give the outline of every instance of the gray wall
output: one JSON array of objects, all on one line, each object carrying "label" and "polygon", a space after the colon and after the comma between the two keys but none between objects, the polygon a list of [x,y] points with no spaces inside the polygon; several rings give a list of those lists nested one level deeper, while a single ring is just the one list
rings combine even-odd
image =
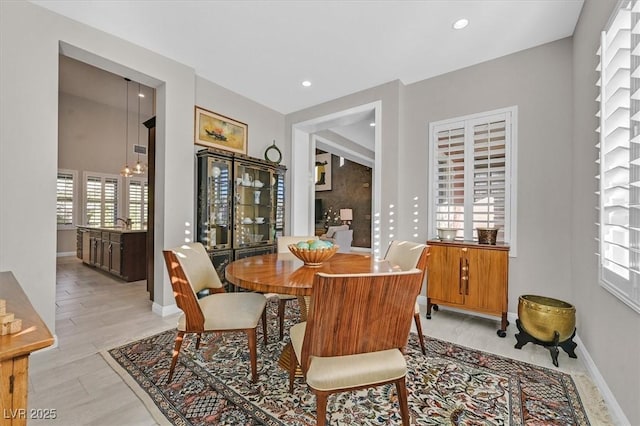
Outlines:
[{"label": "gray wall", "polygon": [[[411,198],[416,194],[424,199],[427,190],[428,138],[428,126],[430,122],[516,105],[518,109],[517,156],[517,257],[511,257],[509,280],[509,312],[517,312],[518,295],[534,293],[570,301],[570,238],[571,182],[570,167],[566,160],[570,157],[572,127],[571,122],[571,39],[558,41],[410,85],[405,88],[404,142],[401,146],[401,164],[406,170],[421,171],[414,174],[403,174],[400,206],[411,206]],[[421,223],[427,224],[427,211],[425,207],[421,212]],[[411,212],[405,210],[403,217],[409,217]]]},{"label": "gray wall", "polygon": [[595,83],[598,78],[596,68],[598,61],[596,54],[599,44],[600,32],[604,27],[616,4],[616,0],[587,0],[585,4],[573,37],[573,143],[571,148],[573,192],[571,211],[571,243],[572,299],[578,308],[580,326],[578,333],[599,371],[632,425],[640,425],[640,315],[622,303],[599,285],[596,253],[597,249],[595,224],[597,220],[596,203],[597,182],[594,177],[598,172],[596,163],[597,153],[595,147],[598,136],[595,130],[599,124],[595,115],[598,107],[595,100],[598,93]]}]

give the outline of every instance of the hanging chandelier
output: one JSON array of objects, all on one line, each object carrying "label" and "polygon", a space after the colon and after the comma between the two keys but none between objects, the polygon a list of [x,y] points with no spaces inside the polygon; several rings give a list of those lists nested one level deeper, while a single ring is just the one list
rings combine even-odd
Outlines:
[{"label": "hanging chandelier", "polygon": [[125,166],[120,170],[120,175],[126,177],[130,177],[134,175],[131,169],[128,164],[128,138],[129,128],[128,124],[129,118],[129,85],[130,79],[125,77],[124,79],[126,82],[126,109],[125,132]]},{"label": "hanging chandelier", "polygon": [[[137,133],[137,145],[140,146],[140,119],[141,115],[140,100],[142,96],[141,87],[140,83],[138,83],[138,110],[137,108],[138,117],[136,125]],[[140,162],[140,154],[138,151],[137,156],[137,160],[136,164],[133,169],[133,174],[137,175],[141,175],[145,173],[147,166]]]}]

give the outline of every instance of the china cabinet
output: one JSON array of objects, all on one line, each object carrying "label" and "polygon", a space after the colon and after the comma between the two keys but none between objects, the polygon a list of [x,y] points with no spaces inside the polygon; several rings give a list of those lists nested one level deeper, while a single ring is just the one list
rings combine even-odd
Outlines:
[{"label": "china cabinet", "polygon": [[430,257],[427,275],[427,319],[431,318],[432,307],[436,311],[439,304],[499,317],[501,321],[501,326],[497,333],[500,337],[506,336],[508,299],[508,260],[509,246],[503,244],[491,245],[479,244],[475,242],[449,242],[437,240],[431,240],[426,243],[430,246]]},{"label": "china cabinet", "polygon": [[235,153],[208,148],[197,152],[197,189],[198,193],[197,212],[197,240],[203,244],[207,250],[220,278],[224,281],[224,269],[230,261],[250,256],[276,252],[276,237],[284,233],[284,181],[286,168],[275,163]]}]

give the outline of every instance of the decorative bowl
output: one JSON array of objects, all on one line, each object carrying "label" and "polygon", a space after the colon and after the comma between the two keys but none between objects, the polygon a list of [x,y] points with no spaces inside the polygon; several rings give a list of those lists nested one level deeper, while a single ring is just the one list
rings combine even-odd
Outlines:
[{"label": "decorative bowl", "polygon": [[250,242],[253,243],[259,242],[262,240],[263,236],[263,234],[249,234],[249,236],[248,237]]},{"label": "decorative bowl", "polygon": [[318,267],[322,265],[322,263],[329,259],[338,251],[339,247],[337,244],[330,247],[317,249],[306,249],[297,247],[295,244],[290,244],[288,247],[292,254],[304,262],[305,266]]},{"label": "decorative bowl", "polygon": [[496,245],[497,235],[499,228],[476,228],[478,235],[478,243],[483,244]]},{"label": "decorative bowl", "polygon": [[548,297],[532,295],[523,295],[519,297],[518,311],[518,315],[521,325],[527,333],[535,338],[544,342],[552,342],[554,339],[554,331],[558,331],[559,335],[559,342],[563,342],[570,337],[575,329],[575,314],[576,310],[574,306],[566,302]]},{"label": "decorative bowl", "polygon": [[456,228],[437,228],[438,236],[439,239],[443,241],[451,241],[455,240],[457,233],[458,229]]}]

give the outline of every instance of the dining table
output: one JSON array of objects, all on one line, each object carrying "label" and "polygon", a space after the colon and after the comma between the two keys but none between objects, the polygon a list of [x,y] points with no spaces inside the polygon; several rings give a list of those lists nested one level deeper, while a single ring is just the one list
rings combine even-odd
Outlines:
[{"label": "dining table", "polygon": [[[229,263],[225,270],[225,277],[230,283],[247,290],[265,293],[285,294],[298,296],[301,321],[306,321],[306,315],[312,293],[314,278],[317,272],[331,274],[380,273],[390,272],[399,270],[397,265],[393,265],[388,260],[378,259],[369,254],[337,253],[318,266],[306,266],[303,262],[290,252],[285,252],[246,257]],[[286,345],[279,360],[279,366],[287,371],[291,358],[290,345]],[[296,375],[302,374],[298,369]]]}]

